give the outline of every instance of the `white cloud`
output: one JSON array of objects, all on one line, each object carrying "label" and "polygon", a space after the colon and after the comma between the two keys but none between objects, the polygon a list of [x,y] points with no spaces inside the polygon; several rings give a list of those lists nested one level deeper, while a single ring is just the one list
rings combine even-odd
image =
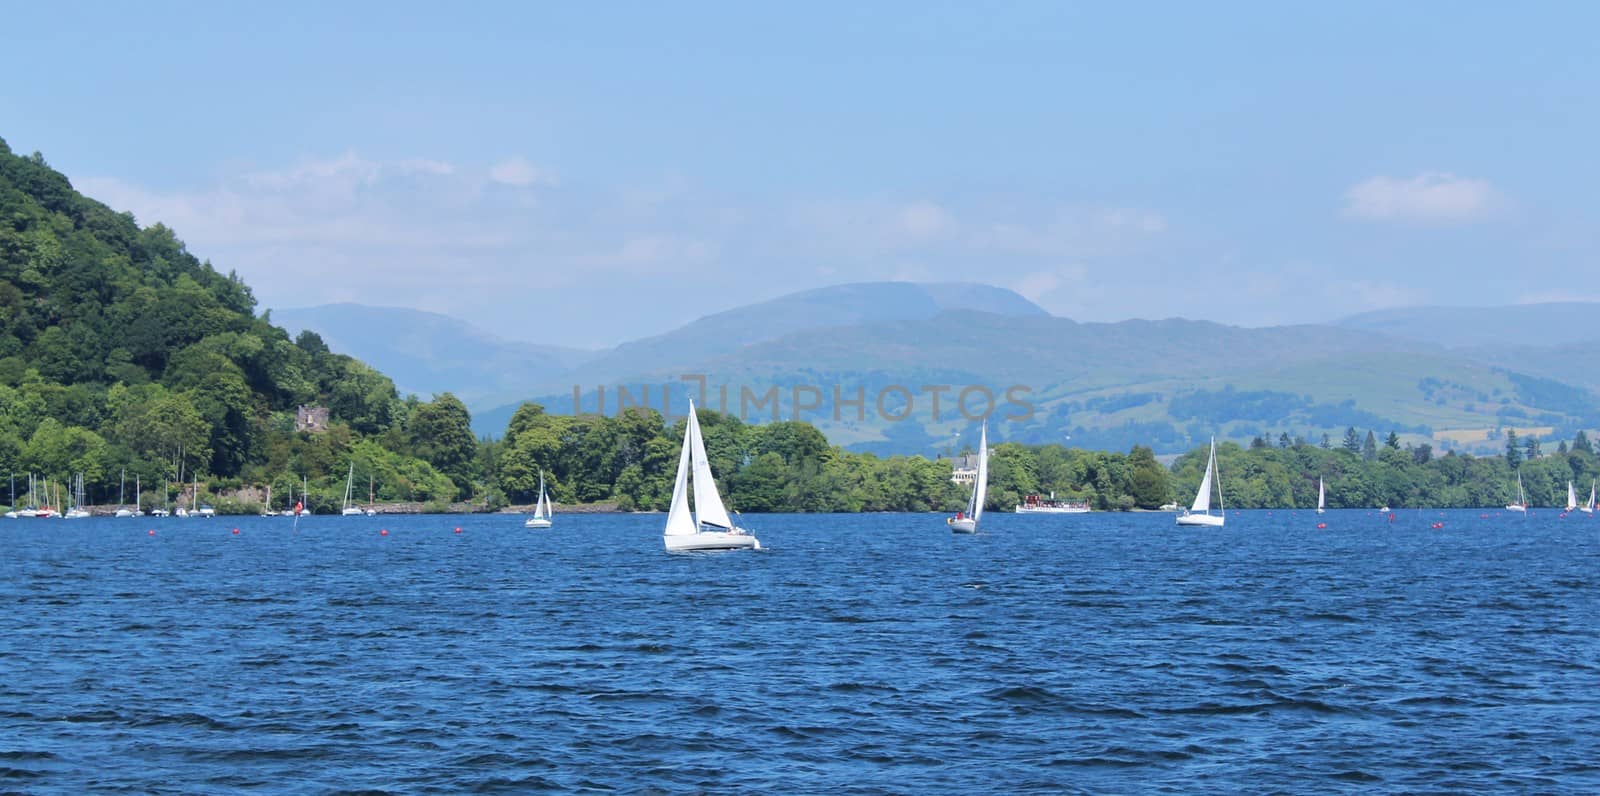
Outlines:
[{"label": "white cloud", "polygon": [[1411,306],[1421,303],[1425,295],[1417,290],[1388,282],[1366,280],[1334,281],[1324,293],[1331,297],[1344,295],[1353,297],[1355,306],[1359,309],[1367,310]]},{"label": "white cloud", "polygon": [[1407,178],[1376,176],[1351,186],[1345,193],[1346,204],[1343,212],[1348,216],[1368,220],[1434,223],[1456,223],[1476,220],[1486,217],[1500,201],[1498,194],[1487,180],[1462,177],[1447,173],[1430,172]]},{"label": "white cloud", "polygon": [[1600,293],[1563,289],[1553,289],[1549,290],[1524,293],[1517,298],[1515,304],[1568,303],[1600,303]]},{"label": "white cloud", "polygon": [[1056,258],[1100,257],[1127,253],[1165,232],[1168,226],[1165,217],[1154,211],[1132,208],[1092,206],[1064,206],[1056,208],[1040,221],[992,221],[973,233],[974,245],[1004,254]]},{"label": "white cloud", "polygon": [[1026,274],[1011,283],[1011,288],[1018,293],[1036,303],[1042,303],[1047,297],[1065,288],[1075,288],[1083,283],[1088,275],[1087,267],[1079,266],[1064,266],[1047,270],[1035,271]]},{"label": "white cloud", "polygon": [[539,168],[520,156],[508,159],[495,164],[489,170],[489,178],[496,183],[520,187],[526,187],[536,185],[555,185],[557,181],[554,174]]},{"label": "white cloud", "polygon": [[938,235],[949,223],[949,216],[939,205],[929,202],[917,202],[901,208],[899,215],[899,228],[912,238],[923,239]]}]

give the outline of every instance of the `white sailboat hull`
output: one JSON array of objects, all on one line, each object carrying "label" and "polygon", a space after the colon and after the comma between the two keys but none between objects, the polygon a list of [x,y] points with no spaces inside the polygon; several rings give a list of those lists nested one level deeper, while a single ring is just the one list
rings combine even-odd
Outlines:
[{"label": "white sailboat hull", "polygon": [[132,510],[127,509],[118,509],[114,514],[115,517],[120,518],[130,518],[136,516]]},{"label": "white sailboat hull", "polygon": [[755,536],[741,531],[702,531],[691,534],[667,535],[663,537],[666,550],[670,552],[685,552],[750,549],[759,550],[761,545]]},{"label": "white sailboat hull", "polygon": [[355,507],[349,507],[342,509],[341,516],[367,516],[367,512],[361,508]]},{"label": "white sailboat hull", "polygon": [[1182,526],[1195,526],[1218,527],[1224,526],[1225,516],[1191,512],[1177,515],[1176,524]]},{"label": "white sailboat hull", "polygon": [[553,527],[550,519],[539,518],[535,518],[530,518],[524,522],[525,527],[540,529]]},{"label": "white sailboat hull", "polygon": [[1524,512],[1527,510],[1525,506],[1512,504],[1505,507],[1506,511],[1519,512]]},{"label": "white sailboat hull", "polygon": [[1030,506],[1023,504],[1016,504],[1015,513],[1022,514],[1072,514],[1089,513],[1093,510],[1087,506]]},{"label": "white sailboat hull", "polygon": [[956,519],[952,518],[947,520],[952,532],[969,534],[976,533],[977,526],[977,522],[970,518]]}]

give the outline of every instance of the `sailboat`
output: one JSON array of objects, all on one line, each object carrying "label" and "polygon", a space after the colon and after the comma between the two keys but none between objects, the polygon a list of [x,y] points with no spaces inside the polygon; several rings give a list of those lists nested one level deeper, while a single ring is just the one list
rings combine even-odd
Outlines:
[{"label": "sailboat", "polygon": [[353,485],[353,462],[352,460],[347,478],[347,484],[343,504],[341,511],[341,516],[365,516],[366,513],[358,506],[352,506],[350,503]]},{"label": "sailboat", "polygon": [[540,473],[539,492],[533,515],[525,521],[525,527],[532,528],[550,528],[552,524],[552,510],[545,489],[543,474],[541,469]]},{"label": "sailboat", "polygon": [[1565,511],[1569,513],[1577,509],[1576,493],[1573,483],[1569,479],[1568,487],[1568,491]]},{"label": "sailboat", "polygon": [[947,523],[954,533],[975,533],[983,511],[987,488],[987,455],[986,420],[981,429],[977,471],[973,489],[965,510],[952,518],[947,518]]},{"label": "sailboat", "polygon": [[1517,484],[1518,496],[1516,502],[1505,506],[1506,510],[1516,512],[1526,512],[1527,505],[1524,491],[1519,469],[1517,476]]},{"label": "sailboat", "polygon": [[1317,503],[1316,513],[1321,514],[1325,513],[1325,487],[1324,480],[1319,477],[1318,504]]},{"label": "sailboat", "polygon": [[1579,510],[1585,513],[1594,513],[1596,508],[1596,482],[1592,481],[1591,488],[1591,495],[1586,505],[1579,507]]},{"label": "sailboat", "polygon": [[36,488],[36,479],[34,473],[30,472],[29,475],[28,494],[28,506],[22,509],[18,509],[13,512],[7,514],[7,517],[24,518],[36,518],[41,515],[37,505]]},{"label": "sailboat", "polygon": [[170,484],[163,478],[163,499],[161,504],[153,509],[149,514],[153,517],[166,517],[170,516],[170,512],[167,507],[170,496]]},{"label": "sailboat", "polygon": [[125,467],[119,477],[119,493],[118,508],[113,515],[119,518],[127,518],[136,516],[133,511],[126,507],[125,502]]},{"label": "sailboat", "polygon": [[[733,523],[721,499],[711,472],[692,399],[689,404],[686,433],[680,455],[671,504],[663,536],[665,548],[674,552],[746,549],[761,549],[756,537]],[[689,495],[691,472],[695,506],[692,515]]]},{"label": "sailboat", "polygon": [[[1207,466],[1194,502],[1189,510],[1176,516],[1176,524],[1186,526],[1199,526],[1222,527],[1225,522],[1225,509],[1223,505],[1217,462],[1215,441],[1213,436],[1211,443]],[[1211,514],[1211,493],[1214,480],[1217,484],[1218,506],[1219,514]]]},{"label": "sailboat", "polygon": [[73,506],[67,509],[63,516],[67,519],[77,519],[88,518],[92,515],[85,507],[86,499],[83,477],[81,471],[77,476],[74,486],[70,491],[69,499]]}]

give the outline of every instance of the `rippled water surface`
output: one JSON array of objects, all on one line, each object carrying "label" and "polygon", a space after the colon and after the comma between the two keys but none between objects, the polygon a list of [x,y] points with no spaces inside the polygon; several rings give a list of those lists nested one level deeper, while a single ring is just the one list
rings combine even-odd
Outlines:
[{"label": "rippled water surface", "polygon": [[283,519],[1,521],[0,789],[30,792],[461,791],[857,792],[1600,791],[1600,521],[1586,515],[1408,512],[1389,520],[1368,512],[1234,514],[1225,529],[1175,529],[1170,515],[989,516],[978,536],[953,536],[935,515],[749,516],[766,551],[672,556],[661,550],[659,516],[559,516],[553,530],[529,531],[515,517],[437,516]]}]

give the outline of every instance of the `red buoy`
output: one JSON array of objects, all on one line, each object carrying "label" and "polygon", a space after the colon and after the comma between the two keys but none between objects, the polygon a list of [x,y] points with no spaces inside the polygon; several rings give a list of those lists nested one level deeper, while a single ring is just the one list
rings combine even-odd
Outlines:
[{"label": "red buoy", "polygon": [[150,529],[147,533],[147,535],[152,536],[156,533],[154,529]]},{"label": "red buoy", "polygon": [[1318,528],[1316,529],[1326,529],[1327,526],[1326,523],[1318,523],[1316,527]]},{"label": "red buoy", "polygon": [[460,527],[456,527],[454,530],[455,535],[456,534],[460,534],[462,533],[462,529]]},{"label": "red buoy", "polygon": [[381,536],[385,536],[389,535],[389,533],[387,529],[382,529],[381,528],[380,533]]},{"label": "red buoy", "polygon": [[238,535],[239,533],[239,529],[237,528],[233,528],[231,533],[234,535]]}]

